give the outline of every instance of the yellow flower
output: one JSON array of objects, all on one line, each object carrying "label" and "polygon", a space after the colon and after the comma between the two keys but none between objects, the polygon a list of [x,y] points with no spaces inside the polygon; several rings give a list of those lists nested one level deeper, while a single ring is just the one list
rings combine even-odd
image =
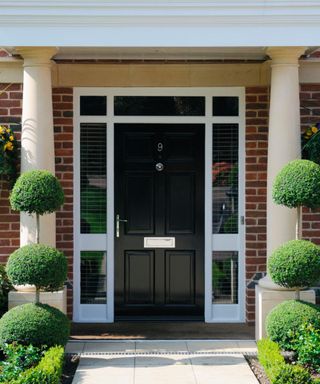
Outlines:
[{"label": "yellow flower", "polygon": [[318,132],[318,128],[315,126],[314,126],[311,128],[312,132],[313,134],[314,132],[314,134]]},{"label": "yellow flower", "polygon": [[311,131],[307,131],[309,132],[306,132],[306,134],[308,137],[312,136],[312,132]]},{"label": "yellow flower", "polygon": [[4,128],[0,126],[0,134],[3,134],[5,132],[5,128]]},{"label": "yellow flower", "polygon": [[13,146],[12,142],[7,142],[4,146],[4,150],[7,150],[12,151],[14,147]]},{"label": "yellow flower", "polygon": [[10,141],[13,141],[14,140],[14,136],[12,134],[9,138]]},{"label": "yellow flower", "polygon": [[11,131],[8,127],[6,130],[7,133],[11,133]]}]

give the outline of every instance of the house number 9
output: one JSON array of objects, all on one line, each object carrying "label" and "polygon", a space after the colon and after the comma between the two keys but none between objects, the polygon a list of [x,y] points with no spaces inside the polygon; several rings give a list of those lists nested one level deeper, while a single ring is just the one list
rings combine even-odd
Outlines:
[{"label": "house number 9", "polygon": [[157,145],[157,148],[158,152],[162,152],[163,150],[163,145],[160,141]]}]

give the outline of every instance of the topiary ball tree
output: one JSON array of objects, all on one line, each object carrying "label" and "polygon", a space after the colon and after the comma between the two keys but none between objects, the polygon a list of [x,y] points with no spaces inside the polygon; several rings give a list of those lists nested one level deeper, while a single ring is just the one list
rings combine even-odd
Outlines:
[{"label": "topiary ball tree", "polygon": [[279,344],[282,349],[287,349],[291,350],[295,337],[295,333],[304,323],[309,323],[320,329],[320,308],[313,304],[296,300],[289,300],[281,303],[271,310],[266,319],[266,330],[269,338]]},{"label": "topiary ball tree", "polygon": [[56,345],[65,345],[68,340],[70,332],[70,323],[66,315],[59,310],[46,304],[39,304],[29,303],[15,307],[7,312],[0,320],[0,344],[7,343],[11,343],[15,342],[20,344],[27,345],[41,346],[45,345],[49,347]]},{"label": "topiary ball tree", "polygon": [[299,298],[299,289],[303,287],[309,286],[318,281],[320,277],[320,247],[309,241],[301,240],[293,240],[284,244],[275,250],[268,259],[268,272],[275,283],[286,288],[296,288],[296,297]]},{"label": "topiary ball tree", "polygon": [[59,290],[63,285],[67,278],[67,260],[64,254],[56,249],[42,244],[30,244],[20,248],[11,254],[7,262],[6,270],[9,278],[13,284],[23,285],[28,284],[35,285],[36,289],[36,302],[39,302],[39,295],[40,289],[47,291],[52,291]]},{"label": "topiary ball tree", "polygon": [[36,242],[39,243],[39,215],[51,213],[59,209],[64,202],[64,192],[58,179],[53,174],[46,170],[34,170],[23,173],[17,180],[10,195],[10,201],[12,209],[18,211],[26,212],[30,214],[36,214],[37,227]]},{"label": "topiary ball tree", "polygon": [[320,206],[320,166],[312,161],[299,159],[290,162],[279,172],[274,181],[272,194],[274,202],[278,204],[283,205],[289,208],[297,208],[297,224],[296,239],[301,239],[301,207],[304,206],[314,209]]}]

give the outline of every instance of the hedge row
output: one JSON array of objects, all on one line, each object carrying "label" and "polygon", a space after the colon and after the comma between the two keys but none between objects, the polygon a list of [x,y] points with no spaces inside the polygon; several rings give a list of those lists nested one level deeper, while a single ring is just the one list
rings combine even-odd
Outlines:
[{"label": "hedge row", "polygon": [[61,378],[63,366],[64,358],[64,348],[61,346],[57,346],[51,348],[46,352],[41,360],[38,365],[23,372],[19,377],[19,378],[12,381],[8,384],[59,384]]},{"label": "hedge row", "polygon": [[258,341],[258,358],[261,364],[264,368],[267,375],[271,383],[272,384],[315,384],[320,382],[313,380],[310,374],[307,370],[300,366],[288,364],[285,362],[284,358],[281,354],[278,344],[268,339],[263,339]]}]

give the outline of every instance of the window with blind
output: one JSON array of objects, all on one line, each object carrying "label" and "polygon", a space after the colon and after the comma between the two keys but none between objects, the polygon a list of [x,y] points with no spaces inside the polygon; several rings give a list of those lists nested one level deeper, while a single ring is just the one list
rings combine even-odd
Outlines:
[{"label": "window with blind", "polygon": [[212,301],[216,304],[238,304],[238,252],[234,251],[214,251],[212,254]]},{"label": "window with blind", "polygon": [[238,124],[213,124],[213,152],[212,175],[213,225],[213,234],[234,234],[238,233],[238,157],[239,133]]},{"label": "window with blind", "polygon": [[106,273],[107,269],[106,262],[106,252],[102,251],[81,251],[80,275],[81,297],[81,304],[106,304]]},{"label": "window with blind", "polygon": [[104,234],[107,232],[106,223],[107,209],[106,211],[107,197],[106,187],[107,181],[107,177],[106,170],[107,166],[106,157],[106,139],[107,133],[106,124],[82,123],[80,126],[80,208],[81,212],[80,219],[81,221],[80,226],[82,234]]}]

